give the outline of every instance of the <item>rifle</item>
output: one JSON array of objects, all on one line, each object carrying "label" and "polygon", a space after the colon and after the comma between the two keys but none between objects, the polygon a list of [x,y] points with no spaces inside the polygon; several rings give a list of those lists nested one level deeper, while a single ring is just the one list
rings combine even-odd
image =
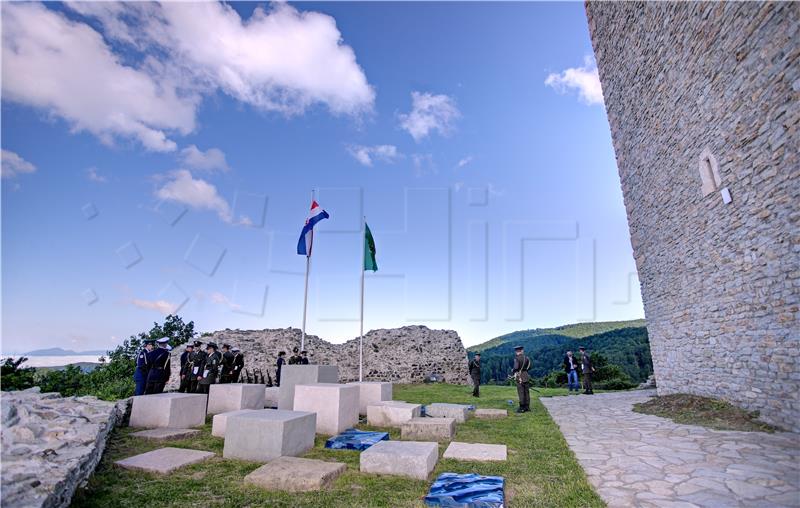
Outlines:
[{"label": "rifle", "polygon": [[[516,384],[520,384],[519,381],[519,372],[516,372],[509,374],[507,378],[509,380],[513,379],[514,380]],[[540,394],[542,393],[541,391],[534,387],[532,381],[529,379],[527,383],[526,382],[528,389],[529,389],[534,391]]]}]

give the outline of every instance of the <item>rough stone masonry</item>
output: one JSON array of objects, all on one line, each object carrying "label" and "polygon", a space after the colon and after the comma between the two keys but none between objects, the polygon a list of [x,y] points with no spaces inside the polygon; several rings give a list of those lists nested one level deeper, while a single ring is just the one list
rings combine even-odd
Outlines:
[{"label": "rough stone masonry", "polygon": [[[416,325],[393,329],[373,330],[363,336],[364,381],[383,381],[401,383],[421,382],[430,374],[439,374],[445,382],[457,384],[469,384],[466,351],[457,333],[451,330],[435,330]],[[286,351],[287,359],[292,353],[292,348],[300,346],[301,330],[294,328],[280,329],[248,330],[221,330],[200,338],[204,342],[214,341],[220,346],[224,343],[239,347],[245,355],[245,368],[251,371],[256,368],[274,377],[278,351]],[[338,365],[340,382],[358,381],[358,338],[339,344],[332,344],[313,335],[306,335],[305,344],[312,364]],[[172,375],[167,387],[174,390],[179,386],[178,368],[180,355],[184,349],[183,345],[172,351]]]},{"label": "rough stone masonry", "polygon": [[800,178],[798,121],[800,114],[800,3],[714,3],[696,2],[632,3],[588,2],[586,9],[612,136],[640,281],[659,395],[680,392],[719,397],[760,413],[765,421],[800,432]]}]

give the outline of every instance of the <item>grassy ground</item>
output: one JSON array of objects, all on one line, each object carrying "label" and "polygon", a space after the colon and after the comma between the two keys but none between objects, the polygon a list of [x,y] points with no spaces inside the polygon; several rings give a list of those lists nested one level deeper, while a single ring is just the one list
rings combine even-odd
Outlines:
[{"label": "grassy ground", "polygon": [[[324,448],[325,439],[318,436],[314,447],[305,457],[347,463],[347,472],[338,479],[331,490],[313,493],[291,494],[268,491],[242,483],[243,477],[258,467],[256,463],[222,459],[223,439],[210,436],[211,424],[203,426],[201,437],[162,443],[155,443],[130,436],[132,429],[120,428],[113,435],[100,465],[86,488],[78,491],[72,506],[85,507],[199,506],[203,508],[267,506],[276,507],[420,507],[431,482],[384,476],[361,474],[359,470],[359,453],[354,451],[328,450]],[[438,461],[433,477],[443,472],[472,472],[506,477],[508,505],[514,507],[579,507],[604,506],[602,502],[589,485],[583,472],[558,429],[538,399],[539,394],[532,391],[531,412],[498,420],[469,419],[467,423],[458,425],[456,439],[460,441],[507,444],[509,460],[499,463],[462,462],[450,459]],[[506,401],[517,397],[513,387],[483,386],[481,399],[472,399],[468,387],[449,385],[396,385],[394,399],[426,404],[434,402],[471,403],[479,407],[513,409]],[[113,465],[114,461],[163,446],[169,446],[214,451],[218,456],[203,463],[183,468],[165,476],[125,471]],[[542,395],[566,395],[565,389],[544,389]],[[399,431],[391,429],[391,439],[399,439]],[[440,455],[447,445],[440,444]]]},{"label": "grassy ground", "polygon": [[686,394],[674,394],[652,398],[647,402],[635,404],[633,408],[635,412],[660,416],[681,424],[699,425],[718,430],[756,431],[769,432],[774,432],[777,428],[758,420],[758,412],[749,412],[722,400]]}]

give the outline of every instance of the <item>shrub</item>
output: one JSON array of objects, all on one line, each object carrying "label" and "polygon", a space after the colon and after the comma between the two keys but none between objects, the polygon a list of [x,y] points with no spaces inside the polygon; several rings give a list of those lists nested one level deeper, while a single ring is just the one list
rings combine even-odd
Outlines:
[{"label": "shrub", "polygon": [[29,388],[35,385],[35,368],[29,367],[20,368],[20,365],[24,363],[27,359],[26,357],[21,357],[17,359],[11,358],[7,358],[0,367],[0,383],[2,383],[2,389],[7,391],[16,390],[21,390]]}]

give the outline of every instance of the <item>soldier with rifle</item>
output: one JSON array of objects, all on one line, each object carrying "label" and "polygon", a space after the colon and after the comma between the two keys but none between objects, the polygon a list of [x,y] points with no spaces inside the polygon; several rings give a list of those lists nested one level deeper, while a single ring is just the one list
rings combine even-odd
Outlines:
[{"label": "soldier with rifle", "polygon": [[179,373],[180,377],[180,383],[178,391],[181,393],[185,393],[189,391],[189,387],[191,379],[191,372],[193,365],[192,357],[194,352],[194,345],[191,343],[186,345],[185,350],[180,357],[180,369]]},{"label": "soldier with rifle", "polygon": [[193,352],[189,359],[191,366],[188,371],[188,376],[189,380],[188,389],[188,393],[199,393],[199,377],[202,373],[207,355],[202,348],[203,343],[196,339],[193,343]]},{"label": "soldier with rifle", "polygon": [[234,383],[239,382],[240,375],[244,367],[244,356],[239,347],[235,347],[231,349],[233,354],[232,368],[230,376],[229,382]]},{"label": "soldier with rifle", "polygon": [[528,371],[531,367],[531,360],[525,355],[523,346],[517,346],[513,349],[515,350],[514,364],[512,372],[512,376],[515,381],[517,389],[519,401],[519,407],[516,412],[519,413],[530,412],[530,400],[529,385],[530,377]]}]

